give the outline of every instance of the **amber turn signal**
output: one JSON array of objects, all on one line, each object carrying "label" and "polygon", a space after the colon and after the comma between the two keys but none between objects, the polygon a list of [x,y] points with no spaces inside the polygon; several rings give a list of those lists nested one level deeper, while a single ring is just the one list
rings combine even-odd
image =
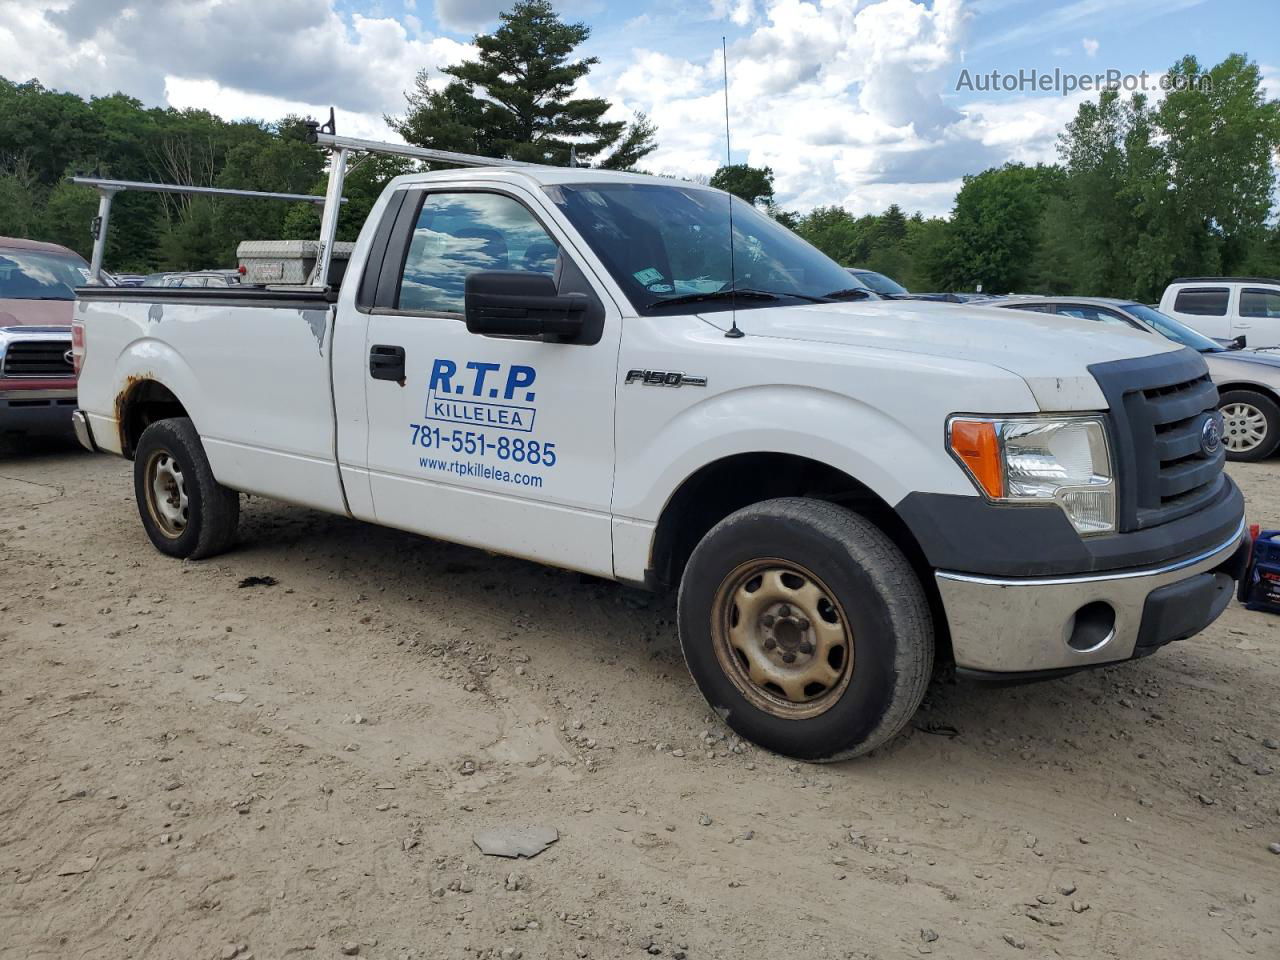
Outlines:
[{"label": "amber turn signal", "polygon": [[952,451],[966,467],[980,487],[994,500],[1005,496],[1004,474],[995,424],[991,421],[955,419],[950,422],[949,440]]}]

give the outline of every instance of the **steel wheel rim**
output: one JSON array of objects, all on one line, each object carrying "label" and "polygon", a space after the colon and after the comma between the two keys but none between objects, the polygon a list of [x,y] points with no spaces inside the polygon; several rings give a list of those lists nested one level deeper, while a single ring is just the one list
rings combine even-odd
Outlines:
[{"label": "steel wheel rim", "polygon": [[1227,449],[1238,453],[1253,450],[1264,442],[1268,433],[1268,427],[1265,416],[1261,410],[1252,404],[1236,401],[1223,406],[1220,411],[1224,419],[1223,442]]},{"label": "steel wheel rim", "polygon": [[792,561],[768,558],[741,564],[723,580],[715,596],[712,611],[712,638],[717,659],[723,671],[751,704],[781,719],[804,719],[822,714],[838,701],[847,688],[853,673],[854,641],[845,613],[834,593],[808,569]]},{"label": "steel wheel rim", "polygon": [[161,449],[150,454],[145,467],[144,478],[145,499],[149,514],[163,535],[170,539],[178,539],[186,529],[189,519],[189,501],[185,488],[185,479],[180,465],[169,451]]}]

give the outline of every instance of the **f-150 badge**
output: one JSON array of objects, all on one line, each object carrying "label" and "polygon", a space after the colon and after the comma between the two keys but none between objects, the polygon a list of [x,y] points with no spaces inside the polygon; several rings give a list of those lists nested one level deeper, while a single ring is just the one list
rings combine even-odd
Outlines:
[{"label": "f-150 badge", "polygon": [[635,369],[627,371],[623,384],[641,383],[643,385],[669,387],[696,386],[703,387],[707,386],[707,377],[689,376],[681,372]]}]

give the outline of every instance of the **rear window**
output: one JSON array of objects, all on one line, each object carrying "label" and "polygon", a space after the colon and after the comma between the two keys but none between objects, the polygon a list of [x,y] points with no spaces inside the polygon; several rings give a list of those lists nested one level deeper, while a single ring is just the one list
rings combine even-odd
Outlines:
[{"label": "rear window", "polygon": [[1257,288],[1246,288],[1241,291],[1240,312],[1241,317],[1260,318],[1275,318],[1280,317],[1280,291]]},{"label": "rear window", "polygon": [[1229,294],[1228,288],[1188,288],[1179,291],[1173,308],[1175,312],[1191,315],[1204,316],[1226,316]]},{"label": "rear window", "polygon": [[14,250],[0,250],[0,299],[35,300],[75,300],[74,287],[89,283],[89,265],[79,256],[42,251]]}]

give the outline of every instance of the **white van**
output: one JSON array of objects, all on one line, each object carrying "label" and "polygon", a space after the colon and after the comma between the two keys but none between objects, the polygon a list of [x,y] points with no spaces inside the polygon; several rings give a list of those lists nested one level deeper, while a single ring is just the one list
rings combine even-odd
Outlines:
[{"label": "white van", "polygon": [[1222,339],[1245,337],[1249,348],[1280,346],[1280,280],[1275,279],[1240,277],[1193,277],[1175,279],[1165,290],[1159,305],[1160,312],[1176,318],[1207,336]]}]

